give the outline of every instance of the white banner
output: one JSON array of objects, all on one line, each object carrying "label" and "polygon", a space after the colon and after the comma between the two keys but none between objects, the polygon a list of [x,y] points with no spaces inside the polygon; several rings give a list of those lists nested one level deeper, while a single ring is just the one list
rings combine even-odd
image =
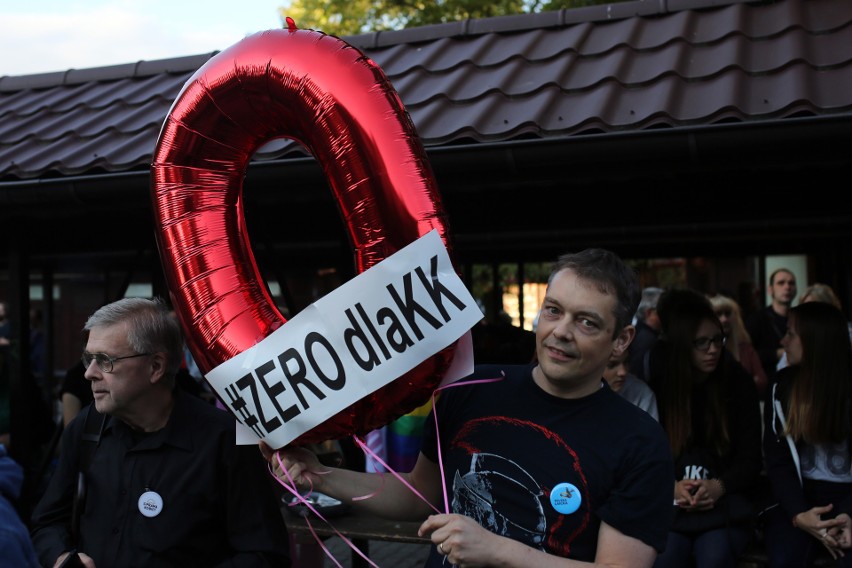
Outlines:
[{"label": "white banner", "polygon": [[[454,270],[438,232],[434,230],[312,304],[256,345],[213,369],[205,376],[241,424],[274,448],[282,447],[352,404],[396,379],[461,337],[484,316]],[[468,352],[458,354],[453,366],[454,380],[471,373],[473,364],[470,341],[462,342]]]}]

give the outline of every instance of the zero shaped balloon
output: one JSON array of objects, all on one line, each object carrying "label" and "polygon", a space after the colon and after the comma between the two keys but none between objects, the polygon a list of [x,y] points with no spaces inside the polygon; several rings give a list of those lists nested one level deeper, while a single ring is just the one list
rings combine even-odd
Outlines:
[{"label": "zero shaped balloon", "polygon": [[[428,159],[403,104],[382,70],[359,50],[336,37],[312,30],[299,30],[288,17],[288,27],[252,34],[210,59],[186,82],[163,124],[152,160],[152,192],[156,237],[171,300],[185,332],[188,347],[203,373],[250,348],[286,322],[266,289],[251,248],[243,215],[242,182],[252,154],[268,140],[285,137],[298,141],[312,153],[325,173],[352,242],[356,270],[359,274],[435,228],[451,253],[446,217]],[[293,441],[301,444],[367,434],[425,403],[448,369],[456,346],[452,344],[393,382],[367,396]]]}]

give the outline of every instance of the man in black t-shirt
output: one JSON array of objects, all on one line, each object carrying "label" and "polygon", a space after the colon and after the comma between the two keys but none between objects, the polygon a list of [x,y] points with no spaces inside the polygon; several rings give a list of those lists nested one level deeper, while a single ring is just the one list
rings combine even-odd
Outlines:
[{"label": "man in black t-shirt", "polygon": [[[395,477],[322,467],[313,454],[302,449],[284,448],[277,454],[295,484],[336,497],[362,510],[385,517],[423,520],[419,534],[428,536],[435,545],[427,566],[448,564],[520,567],[551,565],[560,558],[599,564],[649,568],[664,545],[671,517],[673,465],[665,434],[652,418],[611,391],[601,378],[611,356],[624,354],[635,334],[631,321],[638,303],[639,287],[635,274],[614,254],[596,248],[559,258],[549,280],[536,331],[536,363],[526,366],[480,366],[473,377],[497,380],[481,384],[468,384],[463,380],[442,392],[434,412],[441,431],[435,430],[430,415],[420,456],[404,484]],[[287,479],[270,447],[260,445],[281,479]],[[444,484],[450,511],[444,508]],[[429,501],[423,502],[411,488]]]}]

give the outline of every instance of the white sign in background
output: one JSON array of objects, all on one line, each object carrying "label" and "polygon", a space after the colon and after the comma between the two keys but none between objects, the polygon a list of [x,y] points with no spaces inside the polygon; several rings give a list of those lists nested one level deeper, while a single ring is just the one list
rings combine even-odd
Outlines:
[{"label": "white sign in background", "polygon": [[[282,447],[357,401],[398,378],[461,337],[482,318],[482,313],[453,268],[448,254],[437,232],[433,230],[309,306],[259,343],[213,369],[205,376],[241,424],[252,431],[254,440],[263,439],[274,448]],[[472,353],[465,353],[454,362],[453,371],[456,379],[472,372]],[[460,342],[470,351],[470,341]]]}]

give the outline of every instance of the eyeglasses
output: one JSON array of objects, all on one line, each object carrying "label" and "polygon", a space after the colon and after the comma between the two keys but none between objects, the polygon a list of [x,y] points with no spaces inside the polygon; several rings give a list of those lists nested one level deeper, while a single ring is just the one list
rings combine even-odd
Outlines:
[{"label": "eyeglasses", "polygon": [[96,362],[99,369],[105,373],[111,373],[113,370],[115,362],[121,360],[140,357],[150,355],[150,353],[144,353],[118,357],[112,357],[104,353],[94,353],[82,352],[81,360],[86,370],[91,365],[92,361]]},{"label": "eyeglasses", "polygon": [[705,337],[699,337],[692,342],[695,349],[706,352],[709,351],[711,345],[713,345],[720,349],[726,345],[727,338],[722,333],[711,338]]}]

